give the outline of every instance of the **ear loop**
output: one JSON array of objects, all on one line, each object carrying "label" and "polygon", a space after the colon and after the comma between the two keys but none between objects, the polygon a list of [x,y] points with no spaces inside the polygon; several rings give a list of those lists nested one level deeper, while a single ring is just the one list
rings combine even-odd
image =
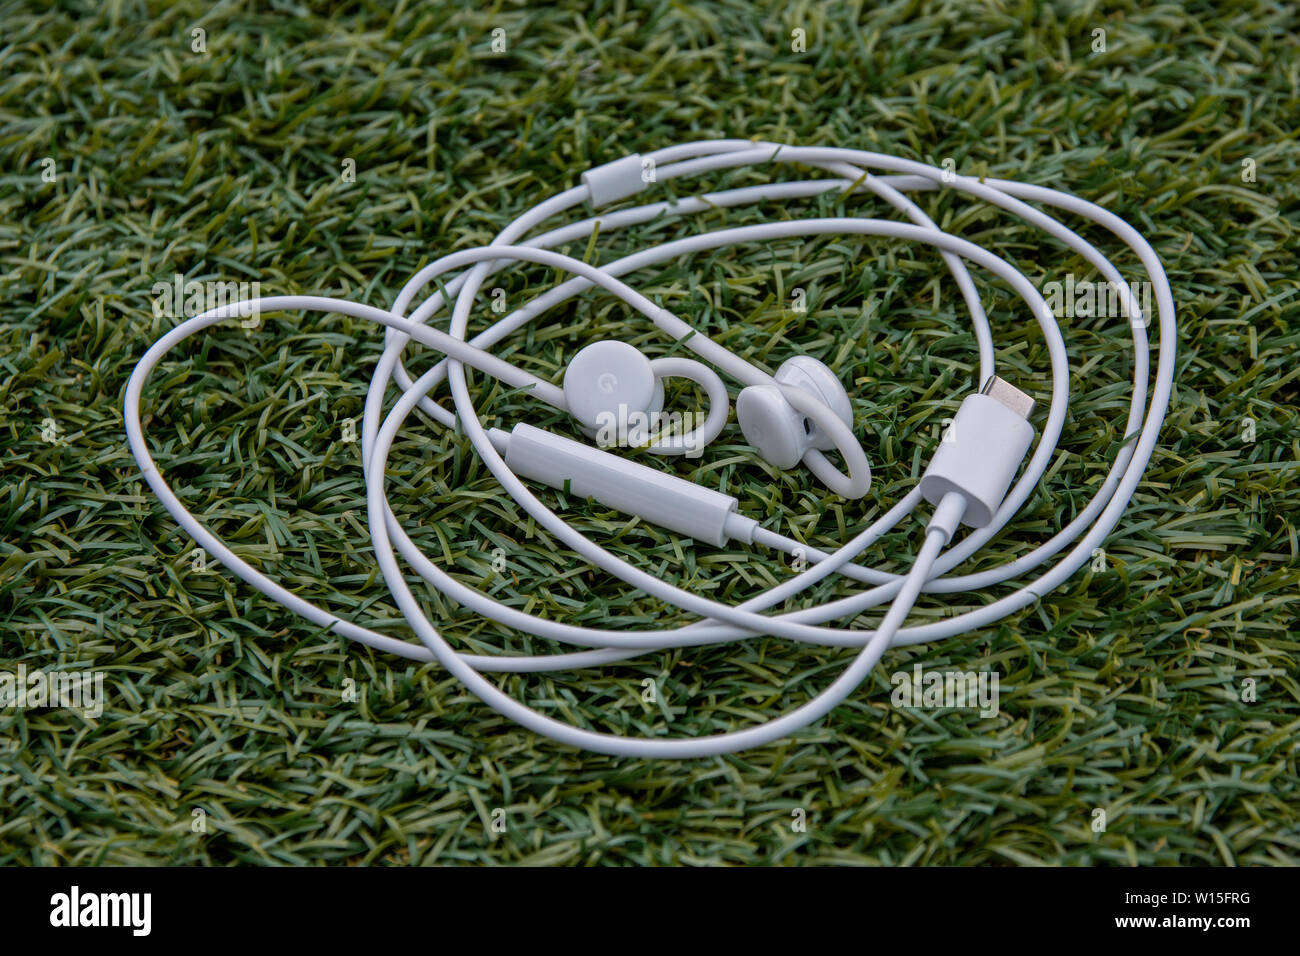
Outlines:
[{"label": "ear loop", "polygon": [[663,378],[678,377],[687,379],[704,388],[708,401],[708,413],[703,423],[693,429],[649,445],[646,450],[659,455],[695,457],[720,434],[729,417],[730,401],[725,384],[717,372],[697,360],[674,356],[651,360],[650,365],[656,376],[657,406],[662,407]]},{"label": "ear loop", "polygon": [[775,383],[792,407],[812,421],[816,427],[834,442],[836,449],[843,458],[848,470],[847,475],[835,467],[822,451],[814,448],[806,451],[801,461],[832,491],[847,499],[861,498],[869,490],[871,482],[870,464],[865,451],[851,429],[826,405],[815,396],[801,389],[782,383]]}]

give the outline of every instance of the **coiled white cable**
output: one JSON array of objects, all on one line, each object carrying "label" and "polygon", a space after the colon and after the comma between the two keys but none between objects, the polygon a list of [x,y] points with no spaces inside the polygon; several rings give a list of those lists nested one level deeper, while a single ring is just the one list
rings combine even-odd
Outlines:
[{"label": "coiled white cable", "polygon": [[[1133,227],[1100,207],[1055,189],[1007,181],[970,179],[914,162],[857,150],[792,147],[737,139],[686,143],[646,155],[659,182],[750,164],[793,163],[826,171],[832,178],[749,187],[603,213],[526,239],[540,224],[605,190],[597,178],[538,204],[502,231],[490,246],[449,254],[419,271],[403,288],[389,311],[322,296],[279,296],[226,305],[186,320],[161,337],[138,362],[126,389],[124,409],[128,440],[145,478],[163,505],[193,539],[237,576],[300,616],[350,639],[415,660],[437,660],[491,707],[538,733],[577,747],[616,755],[687,758],[737,751],[782,738],[818,719],[854,691],[889,646],[953,637],[996,621],[1050,593],[1088,560],[1118,522],[1154,450],[1173,385],[1176,326],[1172,292],[1155,252]],[[548,310],[595,285],[615,295],[724,373],[745,384],[771,382],[771,377],[636,292],[620,278],[666,260],[741,243],[826,234],[869,235],[923,242],[939,250],[970,310],[983,382],[996,373],[992,333],[965,260],[988,269],[1026,300],[1043,333],[1052,367],[1051,399],[1035,452],[989,523],[944,552],[968,502],[955,492],[939,501],[909,573],[897,576],[850,562],[912,512],[923,499],[916,488],[832,555],[809,550],[810,567],[762,595],[732,607],[672,586],[610,553],[557,516],[507,467],[478,418],[464,373],[466,362],[563,410],[564,395],[556,386],[483,352]],[[239,558],[184,507],[152,459],[141,427],[140,400],[147,377],[169,351],[194,334],[246,315],[250,307],[260,311],[313,309],[367,319],[385,327],[385,347],[367,394],[361,434],[371,538],[385,582],[422,645],[382,635],[324,610],[282,587]],[[633,629],[617,617],[601,628],[581,627],[520,612],[452,578],[420,552],[403,530],[385,495],[388,450],[411,411],[417,406],[442,425],[460,428],[506,492],[543,527],[594,565],[701,620],[673,629]],[[1121,450],[1089,503],[1051,539],[1014,561],[974,574],[946,577],[1004,526],[1033,492],[1052,459],[1070,399],[1068,361],[1060,328],[1035,286],[1009,263],[975,244],[941,231],[903,192],[949,187],[1000,207],[1048,233],[1085,258],[1116,290],[1134,337],[1134,385]],[[741,730],[695,738],[632,738],[586,730],[543,715],[502,692],[482,672],[532,672],[597,666],[661,649],[743,640],[763,635],[862,650],[835,682],[807,703],[767,722]],[[762,201],[813,197],[832,190],[866,190],[903,213],[911,223],[853,217],[784,221],[699,234],[653,247],[597,267],[551,251],[554,246],[654,219]],[[586,650],[529,657],[458,654],[423,614],[396,559],[398,553],[418,575],[459,604],[505,625]],[[1157,366],[1148,405],[1149,349],[1145,317],[1116,268],[1094,246],[1026,201],[1074,213],[1109,230],[1137,254],[1153,286],[1160,332]],[[518,260],[547,265],[574,275],[467,341],[468,318],[484,279]],[[1033,581],[986,606],[925,625],[902,626],[919,594],[976,592],[1037,570],[1068,547],[1066,554]],[[859,593],[795,612],[763,614],[833,572],[874,586]],[[415,380],[401,362],[411,338],[447,356]],[[451,274],[442,287],[455,299],[446,333],[424,324],[448,304],[437,290],[406,315],[426,285]],[[891,605],[875,630],[823,626],[887,602]],[[754,543],[789,551],[799,545],[774,531],[759,529]],[[834,490],[852,481],[826,462],[814,470]],[[446,380],[456,411],[435,404],[428,393]],[[385,392],[393,380],[404,390],[385,417]],[[820,425],[845,427],[824,410],[808,409]]]}]

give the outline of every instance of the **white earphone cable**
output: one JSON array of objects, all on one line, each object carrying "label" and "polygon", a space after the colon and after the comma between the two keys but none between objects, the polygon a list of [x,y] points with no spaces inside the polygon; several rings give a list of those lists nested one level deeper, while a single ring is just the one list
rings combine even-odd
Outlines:
[{"label": "white earphone cable", "polygon": [[[921,643],[981,628],[1037,600],[1071,576],[1115,527],[1151,456],[1171,393],[1176,329],[1172,292],[1155,253],[1131,225],[1092,203],[1046,187],[996,180],[972,180],[918,163],[861,151],[723,140],[682,144],[647,155],[658,182],[750,164],[795,163],[824,170],[837,178],[749,187],[604,213],[525,239],[542,222],[591,198],[604,184],[594,169],[590,182],[543,201],[502,231],[490,246],[451,253],[420,270],[399,293],[390,311],[327,297],[278,296],[216,308],[180,323],[148,349],[131,376],[123,402],[128,440],[143,474],[162,504],[194,540],[239,577],[300,616],[343,636],[412,660],[437,660],[491,707],[538,733],[589,750],[633,756],[683,758],[730,752],[777,740],[817,719],[853,692],[890,645]],[[650,265],[705,250],[781,238],[838,234],[874,235],[934,245],[948,266],[970,311],[983,382],[994,375],[993,336],[965,261],[975,262],[1006,282],[1029,305],[1044,335],[1052,372],[1051,398],[1035,451],[989,523],[944,552],[968,502],[957,492],[938,498],[925,538],[907,575],[889,574],[851,562],[923,501],[918,487],[833,554],[815,551],[767,528],[754,531],[753,542],[790,553],[802,547],[811,565],[778,586],[739,605],[725,605],[671,585],[598,546],[545,506],[507,465],[474,409],[463,366],[469,364],[564,411],[562,390],[488,353],[488,349],[555,306],[596,285],[620,298],[666,334],[742,384],[777,384],[769,374],[715,343],[626,284],[621,277]],[[140,398],[151,370],[180,342],[219,323],[237,319],[251,307],[259,311],[311,309],[346,314],[385,326],[385,346],[366,398],[361,437],[372,543],[385,581],[422,645],[410,644],[349,622],[289,592],[243,561],[186,509],[152,461],[140,421]],[[459,426],[504,490],[544,529],[599,568],[701,619],[677,629],[632,629],[613,617],[606,628],[582,627],[528,615],[462,583],[429,561],[404,532],[385,495],[388,449],[416,406],[448,428]],[[1001,207],[1053,236],[1089,261],[1115,289],[1134,336],[1134,386],[1121,449],[1091,501],[1051,539],[1012,562],[974,574],[944,577],[999,532],[1032,494],[1051,463],[1069,405],[1069,367],[1061,330],[1037,287],[1006,261],[973,243],[942,231],[902,192],[950,187]],[[745,729],[695,738],[632,738],[586,730],[543,715],[502,692],[480,672],[532,672],[598,666],[661,649],[750,639],[758,634],[862,650],[837,679],[809,702],[772,720]],[[551,251],[551,247],[666,216],[682,216],[714,207],[811,197],[851,189],[869,190],[912,221],[853,218],[795,220],[719,230],[668,242],[597,267]],[[510,627],[587,650],[527,657],[460,654],[451,647],[421,611],[397,561],[398,554],[425,580],[457,603]],[[1160,331],[1158,360],[1149,407],[1147,321],[1116,268],[1092,245],[1026,200],[1074,213],[1111,231],[1138,255],[1153,285]],[[520,260],[568,271],[574,276],[467,340],[468,318],[484,279]],[[789,400],[832,439],[848,465],[844,475],[818,452],[804,461],[833,490],[853,497],[865,491],[861,445],[828,408],[780,384]],[[919,594],[979,591],[1035,571],[1068,547],[1069,551],[1038,578],[988,605],[924,625],[902,626]],[[796,612],[763,614],[834,572],[875,587]],[[414,380],[401,362],[406,343],[413,339],[447,356]],[[435,291],[406,316],[422,289],[445,274],[452,277],[441,286],[455,299],[447,332],[424,325],[448,303]],[[891,605],[875,630],[826,627],[886,602]],[[721,427],[716,393],[710,390],[710,418],[702,430],[709,441]],[[456,412],[435,404],[428,393],[447,380]],[[392,380],[403,390],[396,404],[383,416],[384,393]],[[686,363],[670,374],[688,374],[696,363]],[[871,176],[871,167],[894,175]]]}]

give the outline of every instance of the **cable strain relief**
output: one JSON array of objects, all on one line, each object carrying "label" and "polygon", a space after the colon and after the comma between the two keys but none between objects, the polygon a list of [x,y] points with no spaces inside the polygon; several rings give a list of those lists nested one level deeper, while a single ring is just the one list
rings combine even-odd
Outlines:
[{"label": "cable strain relief", "polygon": [[504,457],[508,451],[510,440],[509,434],[499,428],[493,427],[487,430],[487,435],[491,444],[498,454]]},{"label": "cable strain relief", "polygon": [[927,528],[927,535],[935,533],[943,533],[945,546],[950,541],[961,521],[967,506],[967,501],[964,495],[954,490],[945,494],[936,506]]},{"label": "cable strain relief", "polygon": [[726,518],[724,522],[724,533],[729,539],[736,540],[746,544],[752,544],[755,533],[758,529],[758,521],[733,511]]}]

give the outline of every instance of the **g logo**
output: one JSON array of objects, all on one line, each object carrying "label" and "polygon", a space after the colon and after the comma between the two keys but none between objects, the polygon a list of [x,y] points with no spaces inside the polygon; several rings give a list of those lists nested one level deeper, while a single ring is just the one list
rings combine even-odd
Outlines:
[{"label": "g logo", "polygon": [[597,379],[597,386],[600,391],[606,394],[612,394],[617,386],[618,380],[614,374],[610,372],[604,372]]}]

